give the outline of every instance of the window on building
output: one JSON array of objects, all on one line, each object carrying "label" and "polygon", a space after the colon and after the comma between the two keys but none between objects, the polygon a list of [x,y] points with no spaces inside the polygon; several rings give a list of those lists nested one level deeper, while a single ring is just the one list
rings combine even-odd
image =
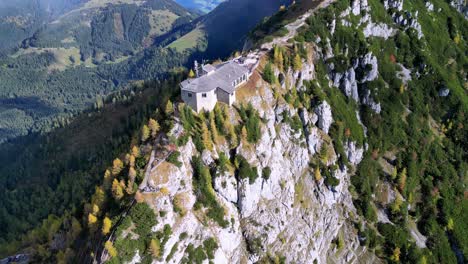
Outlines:
[{"label": "window on building", "polygon": [[202,97],[205,98],[207,97],[207,94],[206,93],[202,93]]},{"label": "window on building", "polygon": [[187,93],[188,97],[192,97],[192,93],[188,93],[188,95]]}]

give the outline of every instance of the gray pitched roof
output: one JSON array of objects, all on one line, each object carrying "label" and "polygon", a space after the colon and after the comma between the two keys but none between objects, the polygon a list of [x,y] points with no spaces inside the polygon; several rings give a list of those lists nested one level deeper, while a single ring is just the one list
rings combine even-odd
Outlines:
[{"label": "gray pitched roof", "polygon": [[202,92],[207,92],[219,88],[231,94],[236,88],[231,84],[237,79],[248,73],[248,69],[236,63],[231,61],[217,66],[215,71],[208,75],[204,75],[198,78],[194,79],[187,79],[181,83],[181,89],[197,93]]},{"label": "gray pitched roof", "polygon": [[213,65],[209,64],[205,64],[207,65],[203,65],[202,68],[204,71],[209,72],[216,70],[216,69]]}]

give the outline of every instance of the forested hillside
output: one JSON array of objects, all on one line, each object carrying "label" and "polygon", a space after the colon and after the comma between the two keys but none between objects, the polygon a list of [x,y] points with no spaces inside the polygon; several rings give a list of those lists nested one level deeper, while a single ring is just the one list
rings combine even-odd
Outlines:
[{"label": "forested hillside", "polygon": [[0,0],[0,34],[1,38],[0,45],[0,57],[14,50],[21,42],[23,40],[32,34],[44,24],[70,10],[85,2],[87,0],[17,0],[13,1],[7,0]]},{"label": "forested hillside", "polygon": [[[94,192],[94,185],[98,184],[106,167],[117,156],[124,152],[137,136],[141,125],[163,102],[168,100],[178,88],[181,77],[179,73],[162,82],[149,82],[122,93],[116,93],[97,110],[89,111],[78,116],[68,125],[45,135],[36,134],[18,138],[2,145],[0,173],[0,223],[3,227],[0,232],[0,258],[14,253],[21,249],[28,253],[38,254],[36,261],[43,262],[55,262],[57,251],[73,248],[77,251],[73,254],[84,254],[89,257],[84,250],[87,238],[80,235],[81,217],[83,217],[83,205]],[[46,233],[71,232],[70,234],[54,237],[64,242],[53,245],[51,238]],[[73,231],[70,227],[73,221]],[[28,232],[36,227],[35,231]],[[38,247],[45,246],[43,250]]]},{"label": "forested hillside", "polygon": [[[170,0],[152,0],[139,4],[131,2],[113,4],[109,1],[100,1],[95,0],[82,3],[61,16],[50,16],[51,21],[45,22],[29,37],[22,39],[20,48],[0,58],[0,112],[0,141],[30,133],[47,131],[65,125],[72,116],[87,108],[91,107],[107,95],[122,88],[130,82],[164,77],[169,72],[187,63],[190,53],[181,54],[169,49],[160,48],[155,44],[156,38],[160,37],[181,25],[191,22],[197,16]],[[43,10],[34,5],[33,10]],[[7,39],[9,35],[2,35],[2,39]],[[18,11],[28,12],[22,8]],[[58,8],[58,4],[50,3]]]}]

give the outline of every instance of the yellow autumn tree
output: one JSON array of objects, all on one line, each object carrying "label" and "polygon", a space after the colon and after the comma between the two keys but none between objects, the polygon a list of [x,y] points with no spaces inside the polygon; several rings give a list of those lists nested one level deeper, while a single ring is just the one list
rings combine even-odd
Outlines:
[{"label": "yellow autumn tree", "polygon": [[104,174],[103,188],[107,190],[110,186],[112,181],[112,176],[111,171],[107,169]]},{"label": "yellow autumn tree", "polygon": [[393,251],[393,253],[391,257],[390,258],[391,260],[395,262],[399,262],[400,261],[400,257],[401,251],[399,247],[396,247]]},{"label": "yellow autumn tree", "polygon": [[112,184],[112,194],[115,199],[120,200],[123,196],[124,195],[122,187],[117,179],[114,179],[113,183]]},{"label": "yellow autumn tree", "polygon": [[171,115],[173,113],[174,109],[172,102],[169,99],[166,104],[165,109],[164,111],[167,116]]},{"label": "yellow autumn tree", "polygon": [[98,215],[98,214],[100,210],[98,205],[94,204],[93,205],[92,210],[94,215]]},{"label": "yellow autumn tree", "polygon": [[150,117],[148,124],[149,128],[151,132],[151,135],[153,138],[156,137],[156,136],[160,129],[160,127],[159,123],[155,120],[151,118]]},{"label": "yellow autumn tree", "polygon": [[194,78],[195,76],[195,74],[193,70],[191,68],[188,74],[188,78]]},{"label": "yellow autumn tree", "polygon": [[454,222],[452,218],[449,218],[447,225],[447,229],[451,231],[453,230],[454,226]]},{"label": "yellow autumn tree", "polygon": [[116,249],[111,241],[106,241],[105,244],[105,248],[111,257],[116,257],[118,253],[117,254],[117,249]]},{"label": "yellow autumn tree", "polygon": [[241,132],[241,136],[242,140],[245,140],[243,141],[247,140],[247,134],[248,136],[247,130],[245,126],[242,126]]},{"label": "yellow autumn tree", "polygon": [[112,173],[114,175],[118,175],[122,170],[124,166],[123,162],[118,158],[116,158],[116,160],[115,158],[113,162]]},{"label": "yellow autumn tree", "polygon": [[316,167],[314,171],[314,177],[317,182],[319,182],[322,178],[321,173],[319,167]]},{"label": "yellow autumn tree", "polygon": [[233,125],[229,122],[225,122],[225,131],[227,131],[230,142],[231,147],[236,147],[238,144],[238,138]]},{"label": "yellow autumn tree", "polygon": [[213,112],[210,112],[209,118],[210,120],[210,128],[213,142],[216,144],[217,144],[218,140],[218,133],[217,128],[216,126]]},{"label": "yellow autumn tree", "polygon": [[97,217],[94,215],[90,213],[89,215],[88,213],[88,225],[90,226],[94,225],[97,221]]},{"label": "yellow autumn tree", "polygon": [[161,252],[160,251],[160,244],[159,240],[155,239],[151,239],[151,241],[149,247],[149,251],[150,251],[153,258],[157,258],[159,257]]},{"label": "yellow autumn tree", "polygon": [[134,193],[134,189],[133,191],[134,188],[133,183],[135,183],[131,180],[128,180],[127,187],[125,189],[126,193],[130,195]]},{"label": "yellow autumn tree", "polygon": [[102,233],[103,235],[107,235],[109,233],[112,226],[112,221],[107,217],[106,216],[103,220]]},{"label": "yellow autumn tree", "polygon": [[150,135],[150,131],[147,125],[143,125],[141,132],[141,138],[142,142],[143,142],[147,141]]},{"label": "yellow autumn tree", "polygon": [[92,204],[94,204],[98,206],[98,211],[99,209],[100,206],[101,208],[104,203],[106,195],[105,195],[104,191],[101,186],[96,186],[95,189],[95,193],[92,195],[91,200]]},{"label": "yellow autumn tree", "polygon": [[394,201],[392,205],[391,204],[391,209],[392,213],[396,213],[400,212],[401,208],[402,203],[403,205],[403,200],[400,194],[396,193],[396,196]]},{"label": "yellow autumn tree", "polygon": [[207,126],[205,122],[203,122],[202,125],[202,141],[205,148],[210,151],[213,149],[210,133]]},{"label": "yellow autumn tree", "polygon": [[296,71],[300,71],[298,70],[302,69],[302,61],[300,56],[298,55],[300,54],[296,54],[293,61],[293,69]]},{"label": "yellow autumn tree", "polygon": [[408,169],[404,168],[403,169],[400,173],[398,177],[398,187],[401,192],[405,189],[407,177],[407,170]]},{"label": "yellow autumn tree", "polygon": [[129,163],[130,161],[131,156],[133,156],[135,159],[135,157],[139,157],[140,155],[140,150],[138,146],[133,146],[131,151],[131,155],[129,157]]},{"label": "yellow autumn tree", "polygon": [[131,155],[130,156],[129,161],[129,165],[130,167],[134,167],[135,165],[135,158],[136,160],[135,156]]},{"label": "yellow autumn tree", "polygon": [[277,68],[282,69],[284,61],[282,49],[278,46],[275,46],[274,51],[274,63],[279,67]]},{"label": "yellow autumn tree", "polygon": [[130,167],[128,176],[131,182],[134,182],[135,179],[137,174],[136,169],[135,171],[134,167]]}]

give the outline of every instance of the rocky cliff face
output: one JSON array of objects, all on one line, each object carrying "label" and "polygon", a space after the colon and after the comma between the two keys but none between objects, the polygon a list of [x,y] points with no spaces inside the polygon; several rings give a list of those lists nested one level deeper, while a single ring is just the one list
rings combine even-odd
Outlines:
[{"label": "rocky cliff face", "polygon": [[[227,141],[216,142],[211,151],[205,150],[200,154],[191,139],[186,145],[179,148],[182,165],[178,167],[168,164],[165,170],[156,170],[158,175],[151,178],[147,183],[154,190],[166,189],[165,194],[145,199],[157,212],[164,211],[165,215],[153,229],[157,231],[168,225],[172,226],[173,234],[166,244],[162,263],[171,254],[171,263],[178,263],[187,256],[186,249],[191,243],[194,247],[201,246],[207,238],[214,238],[219,246],[214,256],[214,263],[252,263],[270,258],[281,258],[287,262],[310,263],[315,260],[319,263],[330,261],[337,263],[349,263],[364,259],[375,261],[374,256],[361,247],[353,223],[360,221],[355,211],[349,190],[350,178],[363,156],[364,148],[349,140],[344,146],[349,166],[339,166],[334,144],[328,133],[334,120],[330,104],[325,100],[309,110],[305,108],[296,108],[277,95],[291,93],[296,86],[301,89],[303,83],[315,78],[313,55],[303,61],[301,70],[286,70],[285,84],[278,90],[260,78],[260,72],[255,72],[247,85],[238,92],[249,94],[238,99],[237,105],[251,104],[261,118],[261,136],[257,143],[251,144],[244,140],[232,150]],[[213,190],[225,213],[224,219],[230,224],[223,228],[206,217],[203,210],[195,210],[196,192],[193,183],[192,157],[200,156],[205,166],[214,168],[221,152],[232,161],[239,154],[262,176],[253,180],[236,174],[233,169],[213,175]],[[329,174],[340,182],[335,186],[326,185],[323,177],[315,175],[316,167],[310,164],[314,160],[321,160]],[[177,213],[172,204],[183,195],[185,215]],[[239,123],[239,114],[235,107],[229,110],[229,119],[234,124]],[[291,123],[285,120],[285,116],[300,117],[300,128],[293,128]],[[182,124],[177,122],[172,132],[174,136],[184,132]],[[361,60],[365,62],[374,60],[370,54]],[[182,233],[188,234],[188,238],[178,241]],[[365,78],[373,78],[372,70]],[[272,171],[266,177],[265,170]],[[175,252],[168,250],[176,246]],[[281,73],[276,69],[277,76]]]}]

